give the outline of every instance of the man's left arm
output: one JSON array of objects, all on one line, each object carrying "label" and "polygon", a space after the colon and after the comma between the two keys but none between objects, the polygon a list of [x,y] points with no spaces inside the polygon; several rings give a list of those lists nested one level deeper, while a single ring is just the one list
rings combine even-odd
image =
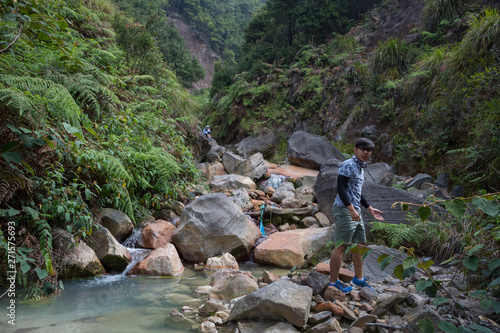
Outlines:
[{"label": "man's left arm", "polygon": [[377,220],[382,221],[384,220],[383,216],[380,214],[383,214],[383,212],[377,209],[370,206],[366,199],[362,194],[361,196],[361,200],[360,202],[362,206],[366,208],[369,213]]}]

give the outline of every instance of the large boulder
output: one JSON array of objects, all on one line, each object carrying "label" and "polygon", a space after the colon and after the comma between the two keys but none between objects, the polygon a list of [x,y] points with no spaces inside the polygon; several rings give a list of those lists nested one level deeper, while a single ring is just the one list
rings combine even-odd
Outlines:
[{"label": "large boulder", "polygon": [[241,188],[251,190],[255,190],[257,187],[254,181],[250,178],[245,176],[232,174],[227,175],[213,176],[210,185],[211,190],[215,192],[220,191],[239,189]]},{"label": "large boulder", "polygon": [[200,172],[204,175],[208,182],[210,182],[214,176],[228,175],[222,163],[220,162],[216,162],[214,163],[201,163],[199,166]]},{"label": "large boulder", "polygon": [[154,250],[133,269],[133,274],[144,275],[169,276],[180,276],[184,271],[184,267],[173,244],[168,244],[163,247]]},{"label": "large boulder", "polygon": [[273,194],[271,200],[277,203],[281,203],[285,198],[293,199],[297,196],[296,195],[295,189],[293,183],[285,181],[279,186]]},{"label": "large boulder", "polygon": [[119,242],[123,242],[126,238],[130,236],[134,228],[134,226],[132,222],[128,216],[122,212],[114,209],[108,208],[103,208],[101,214],[101,225],[108,229],[114,237]]},{"label": "large boulder", "polygon": [[247,157],[256,153],[257,152],[262,152],[271,146],[274,146],[278,140],[274,132],[269,131],[255,135],[250,136],[245,138],[236,145],[236,149],[237,153],[244,157]]},{"label": "large boulder", "polygon": [[119,271],[123,271],[131,260],[131,257],[127,249],[117,241],[109,231],[109,230],[101,225],[96,224],[93,228],[92,235],[87,237],[85,241],[95,252],[103,266],[108,270],[114,272]]},{"label": "large boulder", "polygon": [[328,241],[333,239],[333,232],[332,228],[308,228],[306,229],[299,229],[273,233],[265,240],[256,247],[254,251],[254,261],[259,263],[272,265],[284,268],[302,267],[314,256],[321,250]]},{"label": "large boulder", "polygon": [[310,311],[310,303],[312,295],[312,289],[306,286],[302,286],[286,280],[278,280],[240,299],[236,302],[231,310],[229,318],[230,321],[237,320],[252,320],[256,321],[265,320],[272,320],[289,322],[297,327],[302,327],[307,323]]},{"label": "large boulder", "polygon": [[[407,223],[406,216],[407,212],[402,211],[401,207],[391,208],[395,202],[405,202],[419,204],[423,203],[423,199],[405,191],[390,187],[377,184],[369,177],[365,174],[365,180],[362,191],[363,195],[372,207],[379,209],[383,212],[384,222],[397,224],[402,223]],[[314,187],[316,199],[322,212],[334,223],[333,210],[333,204],[337,193],[336,188],[337,182],[338,168],[340,161],[332,159],[323,164]],[[366,229],[369,230],[370,225],[369,222],[375,221],[371,215],[363,208],[362,214]],[[416,209],[410,206],[409,212],[416,212]]]},{"label": "large boulder", "polygon": [[78,243],[75,243],[73,236],[66,230],[58,228],[53,230],[52,233],[53,241],[52,239],[53,248],[64,253],[64,255],[60,263],[62,269],[59,273],[59,277],[63,279],[84,278],[98,276],[104,274],[105,270],[94,251],[86,244],[82,242]]},{"label": "large boulder", "polygon": [[248,158],[244,158],[240,156],[230,152],[225,152],[222,156],[222,162],[226,171],[230,174],[236,174],[246,176],[254,180],[258,180],[260,178],[267,172],[267,168],[264,162],[263,155],[260,153],[256,153],[252,155]]},{"label": "large boulder", "polygon": [[344,157],[340,151],[336,148],[324,137],[301,131],[297,131],[292,134],[288,141],[287,148],[287,156],[291,164],[317,170],[320,170],[322,164],[331,158],[335,158],[342,161]]},{"label": "large boulder", "polygon": [[333,212],[333,203],[335,198],[337,194],[336,187],[338,172],[338,168],[342,161],[338,159],[330,159],[323,164],[315,182],[314,189],[315,197],[321,210],[321,212],[327,216],[331,223],[334,223]]},{"label": "large boulder", "polygon": [[257,281],[249,272],[243,272],[235,270],[228,271],[224,270],[215,273],[212,283],[213,287],[210,291],[210,298],[221,299],[219,300],[230,301],[235,298],[247,295],[259,289]]},{"label": "large boulder", "polygon": [[371,179],[376,183],[380,185],[387,186],[391,185],[394,174],[391,167],[386,163],[379,163],[369,164],[367,170],[367,178]]},{"label": "large boulder", "polygon": [[163,247],[169,243],[174,232],[176,228],[173,224],[167,221],[162,220],[158,220],[153,223],[148,224],[142,231],[142,247],[150,249],[155,249]]},{"label": "large boulder", "polygon": [[172,237],[172,240],[184,260],[197,263],[204,262],[210,257],[216,256],[227,252],[231,253],[236,259],[247,258],[250,250],[261,234],[260,230],[249,220],[245,216],[241,211],[239,207],[234,204],[232,200],[223,194],[217,193],[210,193],[202,196],[192,202],[186,207],[182,213],[176,230]]}]

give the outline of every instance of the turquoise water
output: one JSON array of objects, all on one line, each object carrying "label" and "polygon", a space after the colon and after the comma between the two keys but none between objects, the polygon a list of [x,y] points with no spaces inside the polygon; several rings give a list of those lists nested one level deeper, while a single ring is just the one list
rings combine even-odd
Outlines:
[{"label": "turquoise water", "polygon": [[[16,326],[8,325],[7,308],[9,300],[6,295],[0,299],[0,332],[35,333],[94,333],[98,332],[117,333],[196,332],[199,325],[194,318],[177,324],[170,318],[170,311],[175,308],[180,311],[183,305],[197,309],[206,298],[195,294],[196,287],[210,285],[210,275],[187,267],[181,278],[161,278],[157,277],[113,275],[90,279],[66,281],[64,283],[65,290],[59,294],[53,296],[47,300],[32,304],[28,303],[22,303],[20,298],[16,300]],[[240,265],[240,270],[248,270],[257,278],[261,277],[263,269],[267,269],[281,276],[285,275],[290,271],[260,267],[252,263],[248,263]]]}]

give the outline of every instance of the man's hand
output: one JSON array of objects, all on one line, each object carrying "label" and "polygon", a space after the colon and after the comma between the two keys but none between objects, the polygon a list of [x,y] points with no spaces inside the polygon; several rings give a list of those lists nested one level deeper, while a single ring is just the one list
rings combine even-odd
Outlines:
[{"label": "man's hand", "polygon": [[352,220],[357,222],[361,221],[361,218],[359,214],[355,208],[351,205],[350,205],[346,207],[348,209]]},{"label": "man's hand", "polygon": [[367,209],[370,213],[376,220],[383,221],[384,219],[382,215],[380,215],[384,213],[383,212],[370,206]]}]

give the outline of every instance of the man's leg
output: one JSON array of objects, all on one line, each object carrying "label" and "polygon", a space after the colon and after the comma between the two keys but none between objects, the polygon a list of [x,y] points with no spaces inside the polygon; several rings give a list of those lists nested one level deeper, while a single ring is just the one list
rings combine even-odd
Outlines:
[{"label": "man's leg", "polygon": [[346,247],[346,245],[341,245],[339,246],[334,248],[331,255],[330,262],[330,282],[334,283],[339,279],[338,276],[340,269],[342,260],[342,256],[345,251]]},{"label": "man's leg", "polygon": [[[362,256],[358,253],[352,253],[352,257],[355,275],[358,279],[363,279],[363,265]],[[366,243],[358,243],[359,245],[366,246]]]}]

